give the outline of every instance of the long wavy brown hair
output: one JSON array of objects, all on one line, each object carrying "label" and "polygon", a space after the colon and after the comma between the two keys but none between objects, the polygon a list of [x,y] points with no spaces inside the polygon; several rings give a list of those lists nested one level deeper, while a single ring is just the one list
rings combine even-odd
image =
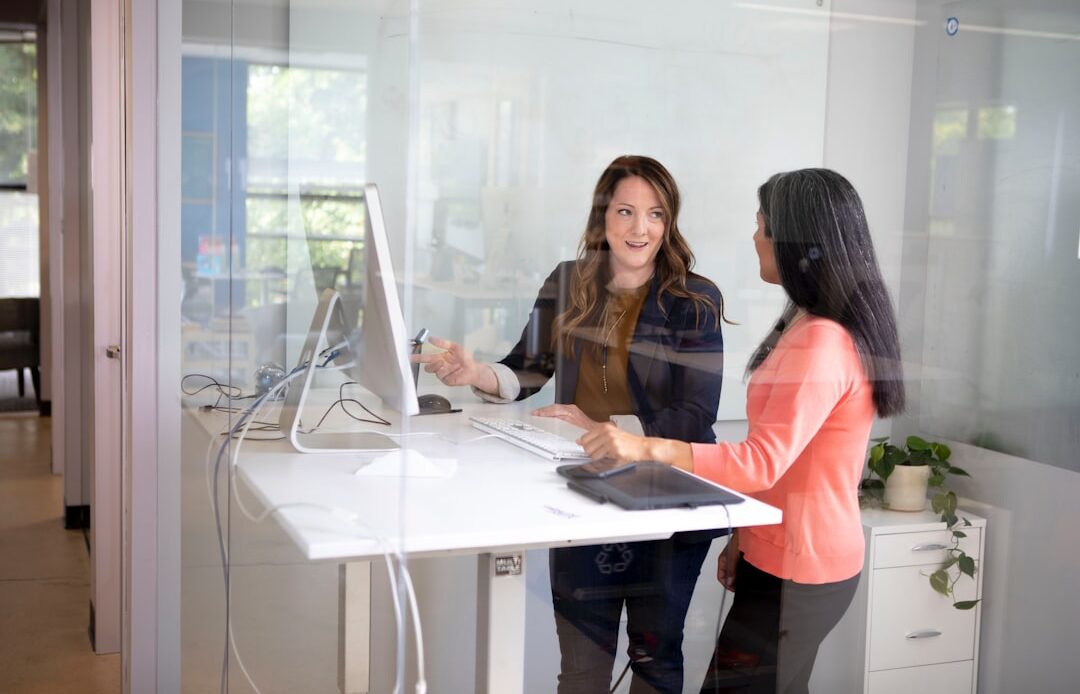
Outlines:
[{"label": "long wavy brown hair", "polygon": [[722,318],[726,323],[722,295],[718,307],[708,295],[688,289],[687,278],[695,263],[695,258],[677,224],[681,204],[678,186],[669,171],[655,159],[638,155],[624,155],[615,159],[600,176],[593,191],[592,206],[585,230],[579,243],[578,261],[572,274],[568,308],[556,318],[553,334],[556,345],[560,340],[564,348],[572,352],[574,333],[584,325],[600,325],[608,302],[601,300],[606,284],[611,280],[605,217],[616,187],[621,180],[633,176],[641,177],[654,188],[663,209],[666,226],[662,242],[655,260],[655,273],[659,280],[657,303],[662,307],[661,298],[666,294],[690,299],[694,304],[697,317],[703,311],[708,311],[717,325]]}]

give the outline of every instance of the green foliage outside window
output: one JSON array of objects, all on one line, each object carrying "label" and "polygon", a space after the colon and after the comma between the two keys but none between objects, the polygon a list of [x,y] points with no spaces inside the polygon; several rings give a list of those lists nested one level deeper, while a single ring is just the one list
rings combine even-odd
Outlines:
[{"label": "green foliage outside window", "polygon": [[[346,268],[350,251],[354,246],[362,245],[364,230],[364,207],[362,201],[351,198],[347,199],[305,198],[301,197],[300,208],[312,266]],[[247,259],[248,269],[283,268],[286,263],[286,242],[284,237],[287,227],[287,197],[248,196],[247,203],[248,228]],[[322,240],[323,236],[350,237],[357,240]],[[260,238],[260,232],[272,236]]]},{"label": "green foliage outside window", "polygon": [[[364,205],[361,198],[366,155],[366,74],[358,70],[334,70],[253,64],[248,67],[247,116],[248,194],[246,202],[247,227],[246,264],[249,270],[286,269],[287,263],[286,235],[290,229],[288,183],[301,180],[300,215],[312,268],[335,268],[345,272],[351,249],[362,244],[364,229]],[[304,128],[290,128],[290,123],[304,123]]]},{"label": "green foliage outside window", "polygon": [[26,183],[28,171],[28,153],[36,147],[37,122],[36,87],[36,50],[34,42],[0,44],[0,183]]}]

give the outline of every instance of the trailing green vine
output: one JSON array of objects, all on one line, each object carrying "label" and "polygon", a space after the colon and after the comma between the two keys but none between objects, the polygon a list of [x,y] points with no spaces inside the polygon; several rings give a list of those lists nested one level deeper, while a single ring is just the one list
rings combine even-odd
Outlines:
[{"label": "trailing green vine", "polygon": [[974,608],[980,600],[956,600],[955,588],[964,575],[974,579],[977,570],[975,561],[962,550],[960,543],[968,535],[960,529],[971,525],[969,519],[957,517],[957,495],[944,487],[947,474],[970,477],[966,471],[949,463],[951,451],[947,445],[936,442],[929,442],[917,436],[908,436],[903,448],[888,443],[888,437],[874,438],[869,454],[867,477],[860,482],[862,497],[879,506],[883,503],[885,483],[897,466],[930,466],[930,472],[927,486],[937,490],[931,498],[931,506],[951,533],[952,546],[946,549],[946,558],[941,566],[929,576],[930,585],[937,592],[952,599],[955,609],[966,610]]}]

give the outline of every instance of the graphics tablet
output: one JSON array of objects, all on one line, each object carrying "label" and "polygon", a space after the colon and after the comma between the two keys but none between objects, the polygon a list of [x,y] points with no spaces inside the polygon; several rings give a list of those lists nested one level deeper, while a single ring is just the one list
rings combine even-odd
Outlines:
[{"label": "graphics tablet", "polygon": [[568,487],[599,502],[610,502],[629,510],[644,510],[715,505],[725,505],[741,503],[744,499],[680,469],[652,461],[634,463],[632,469],[603,477],[585,477],[575,476],[570,468],[576,466],[563,466],[557,471],[568,479]]}]

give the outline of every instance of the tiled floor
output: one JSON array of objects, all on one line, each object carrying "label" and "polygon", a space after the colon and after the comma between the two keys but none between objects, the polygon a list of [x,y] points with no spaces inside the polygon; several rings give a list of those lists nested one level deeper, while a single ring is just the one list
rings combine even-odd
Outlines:
[{"label": "tiled floor", "polygon": [[60,692],[111,693],[120,691],[120,655],[94,655],[87,634],[89,603],[89,560],[82,531],[64,530],[62,520],[63,498],[62,477],[50,475],[49,439],[50,419],[30,414],[0,414],[0,692],[17,692],[21,694],[54,694]]}]

